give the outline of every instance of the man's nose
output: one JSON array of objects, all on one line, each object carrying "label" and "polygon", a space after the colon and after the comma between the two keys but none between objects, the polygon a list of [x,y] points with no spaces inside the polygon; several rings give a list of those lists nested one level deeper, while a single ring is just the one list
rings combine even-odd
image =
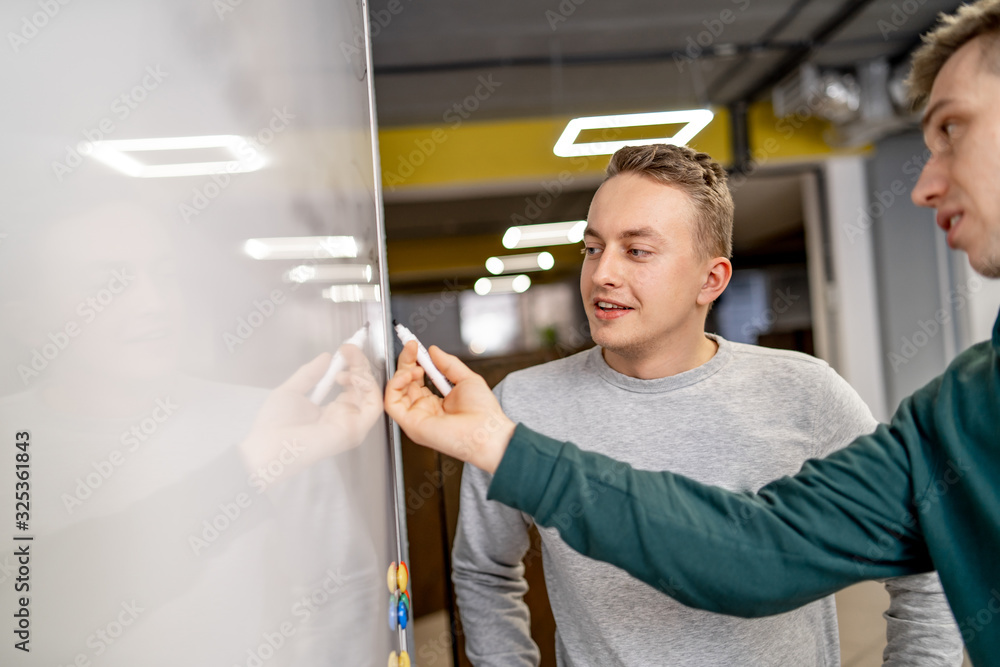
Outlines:
[{"label": "man's nose", "polygon": [[593,275],[593,280],[596,285],[618,285],[621,281],[621,269],[620,260],[615,253],[606,248],[598,261],[598,264]]},{"label": "man's nose", "polygon": [[940,157],[932,156],[922,169],[920,176],[911,194],[912,201],[918,206],[935,207],[937,202],[946,194],[948,185],[945,168]]}]

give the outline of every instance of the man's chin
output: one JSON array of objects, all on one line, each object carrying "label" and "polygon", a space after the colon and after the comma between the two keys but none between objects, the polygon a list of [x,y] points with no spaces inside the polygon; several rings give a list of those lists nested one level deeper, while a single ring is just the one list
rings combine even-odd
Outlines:
[{"label": "man's chin", "polygon": [[980,275],[988,279],[1000,279],[1000,256],[984,257],[977,257],[975,258],[970,255],[969,260],[971,268]]},{"label": "man's chin", "polygon": [[641,356],[645,348],[640,341],[632,339],[625,339],[621,337],[604,335],[598,333],[592,336],[595,344],[601,347],[604,351],[612,353],[620,357],[628,359],[633,359]]}]

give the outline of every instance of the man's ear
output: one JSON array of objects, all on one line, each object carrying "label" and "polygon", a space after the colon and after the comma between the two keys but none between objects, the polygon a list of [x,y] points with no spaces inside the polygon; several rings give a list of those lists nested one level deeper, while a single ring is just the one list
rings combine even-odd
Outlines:
[{"label": "man's ear", "polygon": [[712,303],[724,292],[732,276],[732,266],[730,260],[724,257],[717,257],[707,261],[705,269],[705,279],[697,299],[698,305],[706,305]]}]

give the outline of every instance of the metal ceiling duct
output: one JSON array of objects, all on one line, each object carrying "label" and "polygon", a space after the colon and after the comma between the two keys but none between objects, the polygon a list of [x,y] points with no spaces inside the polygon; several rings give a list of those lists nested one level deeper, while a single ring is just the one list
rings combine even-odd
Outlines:
[{"label": "metal ceiling duct", "polygon": [[801,119],[811,117],[829,120],[833,126],[825,138],[832,146],[849,147],[862,146],[914,125],[915,120],[905,101],[905,86],[902,82],[901,69],[893,70],[885,57],[858,63],[854,74],[835,71],[822,71],[811,63],[806,63],[776,85],[772,92],[772,103],[775,115],[782,118],[796,116]]}]

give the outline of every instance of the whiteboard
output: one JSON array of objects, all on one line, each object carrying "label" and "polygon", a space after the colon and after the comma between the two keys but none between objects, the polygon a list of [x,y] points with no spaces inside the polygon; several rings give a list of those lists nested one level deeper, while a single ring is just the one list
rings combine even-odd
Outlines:
[{"label": "whiteboard", "polygon": [[[405,648],[408,634],[390,622],[401,592],[390,593],[387,570],[407,555],[399,503],[398,452],[380,401],[387,370],[386,273],[365,7],[349,0],[139,0],[135,2],[35,0],[5,3],[0,12],[5,38],[0,64],[3,85],[0,244],[0,606],[7,621],[0,665],[385,665],[391,652]],[[367,324],[359,359],[317,406],[308,400],[313,383],[330,365],[328,356],[299,371],[323,352],[331,353]]]}]

